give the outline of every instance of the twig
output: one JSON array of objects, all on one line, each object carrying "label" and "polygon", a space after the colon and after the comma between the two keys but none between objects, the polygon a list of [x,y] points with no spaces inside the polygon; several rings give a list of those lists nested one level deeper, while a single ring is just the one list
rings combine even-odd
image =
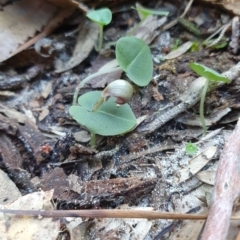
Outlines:
[{"label": "twig", "polygon": [[[157,219],[172,219],[181,220],[179,219],[186,220],[202,220],[207,218],[207,214],[191,214],[179,213],[161,212],[149,210],[92,210],[52,210],[48,211],[36,210],[16,210],[4,209],[0,209],[0,212],[7,214],[12,214],[20,216],[33,216],[50,218],[53,217],[77,217],[100,218],[134,218]],[[240,216],[233,216],[230,220],[239,220]]]},{"label": "twig", "polygon": [[0,209],[0,213],[1,212],[8,214],[11,214],[28,216],[51,217],[78,217],[101,218],[136,218],[159,219],[192,219],[199,220],[206,219],[208,215],[186,214],[178,213],[160,212],[148,210],[54,210],[50,211],[28,210],[18,210]]},{"label": "twig", "polygon": [[240,194],[240,130],[240,119],[239,119],[235,129],[232,134],[225,146],[221,155],[215,180],[212,203],[210,209],[205,228],[201,239],[206,240],[216,240],[214,239],[222,240],[226,239],[226,238],[230,224],[233,202]]},{"label": "twig", "polygon": [[130,161],[144,156],[150,154],[162,151],[164,151],[177,148],[177,146],[173,145],[168,145],[164,146],[160,145],[156,145],[156,146],[149,148],[146,150],[131,154],[127,154],[127,155],[121,157],[122,161],[127,162],[129,162]]}]

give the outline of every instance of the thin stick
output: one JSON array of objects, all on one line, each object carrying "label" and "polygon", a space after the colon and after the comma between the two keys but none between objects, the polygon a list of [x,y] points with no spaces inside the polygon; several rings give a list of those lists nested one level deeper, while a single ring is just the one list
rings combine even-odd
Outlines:
[{"label": "thin stick", "polygon": [[[160,212],[149,210],[92,210],[53,210],[49,211],[29,210],[16,210],[4,209],[0,209],[0,212],[7,214],[11,214],[23,216],[29,216],[48,217],[46,218],[53,217],[77,217],[100,218],[135,218],[158,219],[173,219],[198,220],[202,220],[207,218],[207,214],[190,214],[178,213]],[[235,220],[239,220],[240,216],[234,216],[230,219]]]},{"label": "thin stick", "polygon": [[[193,2],[193,0],[190,0],[186,6],[184,11],[180,16],[180,18],[183,18],[186,14],[190,8]],[[166,25],[167,26],[163,27],[163,31],[165,31],[170,28],[174,26],[174,25],[178,23],[178,22],[177,18],[176,20],[174,20]]]},{"label": "thin stick", "polygon": [[202,125],[203,131],[203,136],[205,136],[207,131],[207,129],[204,116],[204,104],[205,100],[208,87],[209,83],[209,81],[210,80],[206,79],[206,82],[204,87],[202,91],[200,102],[200,110],[199,108],[200,116],[200,120]]},{"label": "thin stick", "polygon": [[96,134],[95,133],[91,133],[91,135],[90,146],[93,147],[96,145]]},{"label": "thin stick", "polygon": [[99,36],[98,43],[99,44],[95,45],[95,49],[97,52],[101,52],[100,51],[102,47],[103,39],[103,26],[101,25],[99,25]]},{"label": "thin stick", "polygon": [[182,214],[180,213],[170,213],[166,212],[164,213],[155,211],[135,210],[57,210],[47,211],[25,210],[16,210],[0,209],[0,212],[11,214],[20,215],[34,216],[51,217],[78,217],[101,218],[136,218],[159,219],[195,219],[199,220],[206,219],[207,215]]}]

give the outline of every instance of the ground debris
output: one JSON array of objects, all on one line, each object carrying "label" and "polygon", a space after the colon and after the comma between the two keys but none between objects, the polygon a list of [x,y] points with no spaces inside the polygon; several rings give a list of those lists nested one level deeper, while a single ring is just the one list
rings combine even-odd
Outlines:
[{"label": "ground debris", "polygon": [[1,164],[2,168],[3,168],[22,167],[22,163],[23,161],[18,151],[15,146],[9,138],[4,134],[0,133],[0,145],[1,153],[0,151],[1,160]]},{"label": "ground debris", "polygon": [[122,202],[127,202],[136,201],[139,197],[144,196],[149,193],[154,187],[156,183],[156,178],[140,179],[142,178],[121,178],[102,180],[96,180],[84,182],[80,181],[78,177],[74,175],[69,175],[68,180],[70,186],[70,190],[76,192],[78,196],[74,199],[69,198],[61,199],[61,202],[66,201],[65,204],[59,203],[61,207],[70,208],[75,206],[82,207],[99,206],[114,204]]}]

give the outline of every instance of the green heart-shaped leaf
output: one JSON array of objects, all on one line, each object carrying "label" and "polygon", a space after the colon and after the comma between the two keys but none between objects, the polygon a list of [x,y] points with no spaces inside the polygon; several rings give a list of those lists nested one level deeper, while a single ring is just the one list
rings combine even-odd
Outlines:
[{"label": "green heart-shaped leaf", "polygon": [[152,78],[153,72],[153,64],[152,57],[149,46],[145,42],[140,39],[133,37],[123,37],[118,40],[116,46],[116,58],[118,62],[120,67],[124,70],[129,78],[136,84],[140,86],[147,86]]},{"label": "green heart-shaped leaf", "polygon": [[78,98],[78,102],[80,106],[71,106],[69,110],[71,115],[78,123],[87,127],[90,132],[101,135],[106,136],[110,136],[122,134],[128,132],[136,126],[136,119],[134,114],[128,104],[121,105],[120,107],[117,107],[115,101],[114,103],[114,98],[110,98],[109,100],[105,102],[94,112],[91,111],[96,102],[100,99],[101,95],[101,91],[92,91],[94,92],[89,92],[83,95]]},{"label": "green heart-shaped leaf", "polygon": [[193,62],[189,64],[190,68],[199,75],[213,81],[229,83],[230,81],[225,77],[219,73],[214,70],[207,67],[201,64],[200,64]]},{"label": "green heart-shaped leaf", "polygon": [[91,20],[103,26],[109,24],[111,22],[112,18],[112,13],[110,9],[106,8],[101,8],[103,9],[94,10],[87,12],[86,16]]}]

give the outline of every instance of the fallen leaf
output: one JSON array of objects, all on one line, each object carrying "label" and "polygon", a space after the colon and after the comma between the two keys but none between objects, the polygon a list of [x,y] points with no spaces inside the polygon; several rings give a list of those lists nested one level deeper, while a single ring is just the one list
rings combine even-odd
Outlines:
[{"label": "fallen leaf", "polygon": [[[21,193],[20,192],[16,186],[8,176],[7,174],[0,169],[0,183],[1,181],[0,190],[0,204],[5,205],[10,203],[21,197]],[[0,221],[1,223],[1,218]]]},{"label": "fallen leaf", "polygon": [[11,109],[1,104],[0,105],[0,112],[5,114],[8,118],[15,119],[20,123],[25,123],[26,119],[27,119],[26,115],[21,113],[14,109]]},{"label": "fallen leaf", "polygon": [[160,101],[164,99],[163,95],[158,91],[158,85],[154,85],[152,89],[153,91],[153,97],[156,101]]},{"label": "fallen leaf", "polygon": [[189,41],[187,42],[182,45],[177,49],[171,52],[165,56],[165,59],[168,60],[176,58],[182,55],[190,49],[193,43],[194,42]]},{"label": "fallen leaf", "polygon": [[47,108],[43,108],[40,114],[39,115],[38,120],[41,121],[45,119],[49,114],[49,109]]},{"label": "fallen leaf", "polygon": [[43,90],[41,94],[41,95],[45,100],[47,98],[52,90],[52,82],[49,82]]},{"label": "fallen leaf", "polygon": [[[0,213],[0,225],[1,239],[23,239],[27,240],[38,239],[53,240],[57,239],[60,229],[60,221],[52,218],[45,218],[21,217]],[[5,209],[28,210],[54,210],[51,202],[53,191],[46,192],[37,192],[23,196],[14,202],[8,205],[0,205],[0,207]]]},{"label": "fallen leaf", "polygon": [[183,168],[179,170],[179,178],[175,178],[175,182],[180,183],[185,181],[190,178],[202,169],[212,158],[216,152],[217,148],[215,147],[210,147],[206,149],[198,155],[190,160],[188,164]]},{"label": "fallen leaf", "polygon": [[202,171],[196,174],[197,178],[203,182],[204,182],[210,185],[214,185],[215,175],[216,175],[216,171]]},{"label": "fallen leaf", "polygon": [[[93,222],[94,226],[88,231],[90,231],[90,235],[95,239],[105,239],[138,240],[144,240],[147,235],[153,223],[153,221],[146,219],[104,219],[101,221],[95,221]],[[122,205],[121,204],[120,209],[124,209],[147,210],[152,210],[152,208],[135,208],[131,207],[127,205]],[[121,232],[120,236],[119,232]]]},{"label": "fallen leaf", "polygon": [[89,133],[87,131],[83,130],[82,131],[76,132],[75,132],[73,136],[76,141],[81,142],[86,142],[90,141],[91,137]]},{"label": "fallen leaf", "polygon": [[82,29],[80,29],[80,33],[79,33],[76,45],[72,56],[70,60],[67,62],[61,67],[60,67],[55,71],[58,73],[66,71],[80,64],[84,59],[88,57],[89,54],[93,48],[96,40],[97,40],[99,29],[96,23],[90,21],[86,19],[85,20],[85,24],[84,24]]},{"label": "fallen leaf", "polygon": [[233,14],[238,15],[240,15],[240,1],[238,0],[234,0],[230,1],[224,0],[219,1],[215,0],[203,0],[206,2],[211,2],[212,5],[210,6],[215,5],[217,5],[222,7],[225,8],[225,9],[233,12]]},{"label": "fallen leaf", "polygon": [[57,10],[57,7],[48,2],[41,0],[37,0],[33,1],[29,0],[20,0],[22,1],[17,1],[13,4],[10,4],[4,7],[2,12],[0,10],[0,49],[1,53],[0,58],[0,62],[1,62],[7,59],[17,50],[19,46],[25,43],[28,38],[34,36],[37,31],[41,31],[43,26],[45,26],[53,16]]}]

